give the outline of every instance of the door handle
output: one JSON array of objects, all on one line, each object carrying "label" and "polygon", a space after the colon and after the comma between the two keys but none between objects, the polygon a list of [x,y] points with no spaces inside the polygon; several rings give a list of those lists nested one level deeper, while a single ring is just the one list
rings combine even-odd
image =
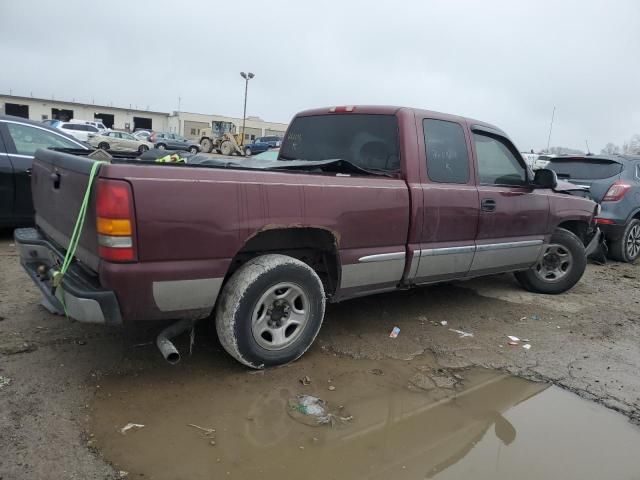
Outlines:
[{"label": "door handle", "polygon": [[487,212],[491,212],[495,211],[496,207],[496,203],[494,199],[486,198],[488,199],[483,199],[481,202],[481,210]]},{"label": "door handle", "polygon": [[27,168],[25,171],[25,172],[27,176],[31,176],[32,169],[31,168]]}]

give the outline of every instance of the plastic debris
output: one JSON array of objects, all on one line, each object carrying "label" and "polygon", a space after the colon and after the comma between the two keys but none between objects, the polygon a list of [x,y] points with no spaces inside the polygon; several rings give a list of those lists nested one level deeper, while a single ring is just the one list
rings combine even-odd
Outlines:
[{"label": "plastic debris", "polygon": [[469,337],[473,337],[474,336],[473,333],[465,332],[461,330],[455,329],[448,329],[451,331],[459,334],[459,338]]},{"label": "plastic debris", "polygon": [[195,424],[188,424],[186,425],[197,429],[203,432],[205,436],[206,435],[210,435],[214,434],[216,430],[212,428],[208,428],[199,426]]},{"label": "plastic debris", "polygon": [[332,385],[331,384],[328,388],[329,391],[335,391],[336,389],[336,387]]},{"label": "plastic debris", "polygon": [[299,381],[302,385],[306,386],[310,384],[311,382],[311,381],[310,377],[309,377],[305,375],[305,376],[299,379]]},{"label": "plastic debris", "polygon": [[527,319],[526,315],[525,317],[521,317],[519,321],[522,322],[526,320]]},{"label": "plastic debris", "polygon": [[145,427],[145,425],[141,424],[131,423],[129,423],[120,429],[120,433],[124,435],[125,435],[127,431],[134,428],[136,429],[140,429]]},{"label": "plastic debris", "polygon": [[0,377],[0,388],[2,388],[10,384],[11,383],[11,379],[7,377],[1,376]]},{"label": "plastic debris", "polygon": [[391,338],[397,338],[400,332],[400,328],[396,326],[392,329],[392,330],[389,336]]},{"label": "plastic debris", "polygon": [[299,395],[288,400],[288,412],[291,417],[299,422],[310,426],[333,425],[337,422],[348,422],[354,418],[350,415],[342,415],[342,413],[336,413],[331,411],[325,401],[316,397],[308,395]]},{"label": "plastic debris", "polygon": [[518,337],[509,335],[506,337],[508,337],[510,341],[514,342],[518,342],[521,340]]},{"label": "plastic debris", "polygon": [[534,315],[531,315],[531,319],[535,321],[540,320],[540,316],[536,314],[532,314]]},{"label": "plastic debris", "polygon": [[527,343],[528,344],[524,344],[523,347],[525,350],[529,350],[531,347],[531,345]]},{"label": "plastic debris", "polygon": [[519,342],[514,341],[510,341],[509,340],[508,345],[513,346],[518,346],[519,344]]}]

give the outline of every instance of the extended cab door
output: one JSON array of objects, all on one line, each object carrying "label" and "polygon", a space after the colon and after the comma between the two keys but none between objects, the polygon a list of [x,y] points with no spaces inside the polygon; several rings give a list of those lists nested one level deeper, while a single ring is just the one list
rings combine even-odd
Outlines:
[{"label": "extended cab door", "polygon": [[548,195],[535,190],[530,184],[529,173],[523,159],[510,140],[499,132],[480,126],[471,126],[480,202],[480,211],[476,241],[477,248],[470,273],[474,275],[529,267],[535,263],[540,253],[548,227],[549,209]]},{"label": "extended cab door", "polygon": [[420,240],[420,250],[413,253],[409,279],[417,283],[424,283],[461,277],[467,274],[473,261],[479,213],[479,203],[469,139],[465,132],[466,126],[454,117],[449,121],[437,118],[417,117],[417,124],[419,148],[422,166],[423,188],[423,219]]}]

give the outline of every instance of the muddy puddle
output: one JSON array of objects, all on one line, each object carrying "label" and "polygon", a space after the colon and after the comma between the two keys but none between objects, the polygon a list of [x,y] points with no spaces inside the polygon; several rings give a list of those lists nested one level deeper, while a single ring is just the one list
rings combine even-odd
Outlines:
[{"label": "muddy puddle", "polygon": [[[127,478],[162,479],[382,479],[531,479],[552,478],[575,479],[640,479],[640,429],[628,423],[625,418],[567,392],[487,370],[439,370],[431,362],[419,359],[407,362],[354,360],[313,352],[294,365],[259,373],[250,373],[230,362],[219,365],[204,361],[188,361],[175,368],[164,367],[134,375],[102,377],[92,409],[91,442],[116,469],[128,472]],[[327,424],[310,426],[308,411],[295,407],[299,394],[321,398],[331,418]],[[129,422],[144,426],[121,431]]]}]

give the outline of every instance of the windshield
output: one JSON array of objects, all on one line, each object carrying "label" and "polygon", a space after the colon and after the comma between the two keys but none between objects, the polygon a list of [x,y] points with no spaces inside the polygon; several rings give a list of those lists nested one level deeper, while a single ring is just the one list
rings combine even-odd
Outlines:
[{"label": "windshield", "polygon": [[547,164],[546,168],[555,171],[559,178],[568,179],[591,180],[610,178],[621,173],[623,166],[617,162],[604,159],[562,159],[554,158]]},{"label": "windshield", "polygon": [[291,125],[281,146],[279,160],[320,161],[334,159],[344,160],[363,169],[371,171],[381,170],[391,172],[399,171],[400,167],[398,141],[398,128],[396,116],[390,115],[355,114],[337,114],[296,118]]}]

